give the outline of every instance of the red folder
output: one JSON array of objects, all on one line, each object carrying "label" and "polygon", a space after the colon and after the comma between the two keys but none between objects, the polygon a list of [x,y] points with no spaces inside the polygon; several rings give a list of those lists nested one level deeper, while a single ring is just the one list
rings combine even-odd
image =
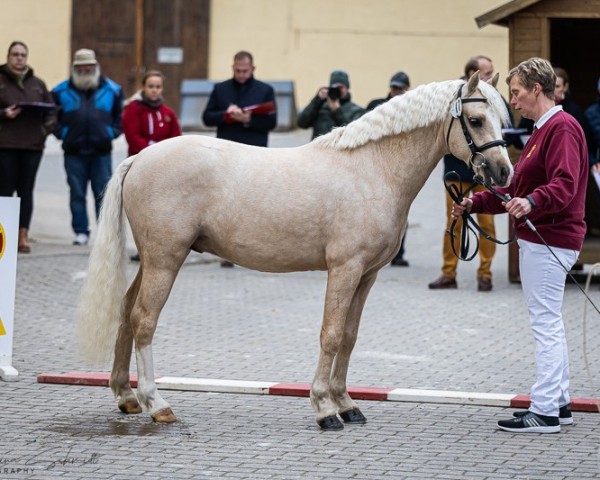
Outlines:
[{"label": "red folder", "polygon": [[[243,112],[251,111],[253,115],[266,115],[271,114],[276,112],[274,100],[258,104],[244,107],[242,107]],[[226,112],[224,118],[225,123],[230,124],[235,123],[235,121],[230,114]]]}]

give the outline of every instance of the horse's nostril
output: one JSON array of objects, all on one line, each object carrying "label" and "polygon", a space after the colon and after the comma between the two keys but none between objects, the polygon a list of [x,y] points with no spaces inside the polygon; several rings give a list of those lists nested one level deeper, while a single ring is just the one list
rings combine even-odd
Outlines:
[{"label": "horse's nostril", "polygon": [[500,180],[501,178],[502,185],[506,185],[509,175],[509,169],[506,167],[502,167],[500,173]]}]

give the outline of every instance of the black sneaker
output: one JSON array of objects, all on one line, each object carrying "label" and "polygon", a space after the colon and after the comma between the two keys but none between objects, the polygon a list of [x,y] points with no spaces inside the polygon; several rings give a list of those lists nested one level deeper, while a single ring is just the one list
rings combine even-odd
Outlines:
[{"label": "black sneaker", "polygon": [[[567,404],[559,409],[559,425],[571,425],[574,423],[571,411],[571,405]],[[524,416],[528,411],[513,412],[513,417],[517,417],[516,418]]]},{"label": "black sneaker", "polygon": [[558,417],[539,415],[529,411],[528,411],[523,415],[507,420],[498,421],[498,427],[505,431],[516,433],[560,433],[560,425]]}]

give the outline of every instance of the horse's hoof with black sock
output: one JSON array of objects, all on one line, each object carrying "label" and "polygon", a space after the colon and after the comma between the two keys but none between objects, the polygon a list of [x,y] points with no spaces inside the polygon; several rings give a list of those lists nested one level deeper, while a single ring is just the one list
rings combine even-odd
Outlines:
[{"label": "horse's hoof with black sock", "polygon": [[323,430],[330,430],[334,431],[339,430],[343,430],[344,426],[337,417],[336,415],[330,415],[332,416],[325,417],[317,422]]},{"label": "horse's hoof with black sock", "polygon": [[367,421],[366,417],[362,413],[358,408],[356,408],[341,413],[339,414],[345,423],[358,424],[365,424]]}]

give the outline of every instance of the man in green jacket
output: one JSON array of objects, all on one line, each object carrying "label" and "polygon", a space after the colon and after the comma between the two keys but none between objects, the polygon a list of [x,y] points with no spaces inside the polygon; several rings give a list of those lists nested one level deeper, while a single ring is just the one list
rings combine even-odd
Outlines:
[{"label": "man in green jacket", "polygon": [[320,87],[316,95],[298,116],[297,121],[298,126],[302,128],[313,128],[312,139],[324,134],[329,133],[333,128],[346,125],[364,114],[365,110],[351,101],[351,96],[349,92],[350,84],[348,74],[344,71],[340,70],[336,70],[331,73],[329,85]]}]

